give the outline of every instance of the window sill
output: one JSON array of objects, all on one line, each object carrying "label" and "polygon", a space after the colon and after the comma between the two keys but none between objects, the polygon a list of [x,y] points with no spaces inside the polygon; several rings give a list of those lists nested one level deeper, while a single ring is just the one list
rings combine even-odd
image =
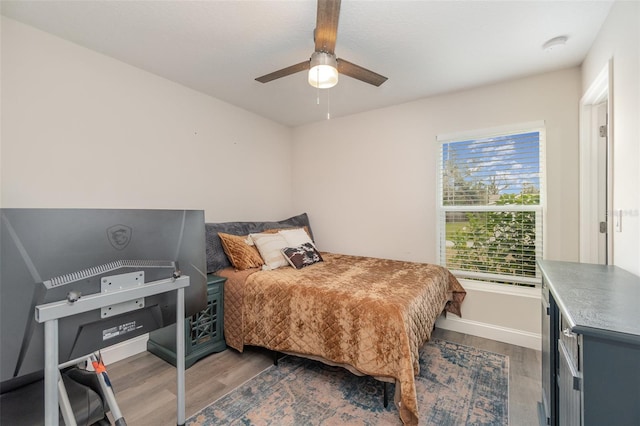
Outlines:
[{"label": "window sill", "polygon": [[540,287],[528,287],[513,285],[492,283],[475,280],[471,280],[463,278],[458,278],[458,280],[466,290],[489,292],[501,294],[505,294],[523,297],[540,298],[541,296],[541,292]]}]

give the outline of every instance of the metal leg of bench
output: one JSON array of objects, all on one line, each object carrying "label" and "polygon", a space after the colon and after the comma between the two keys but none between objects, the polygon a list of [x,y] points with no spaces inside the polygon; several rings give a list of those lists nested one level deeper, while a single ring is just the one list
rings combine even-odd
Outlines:
[{"label": "metal leg of bench", "polygon": [[388,406],[388,389],[387,382],[383,382],[383,399],[384,407],[387,408]]}]

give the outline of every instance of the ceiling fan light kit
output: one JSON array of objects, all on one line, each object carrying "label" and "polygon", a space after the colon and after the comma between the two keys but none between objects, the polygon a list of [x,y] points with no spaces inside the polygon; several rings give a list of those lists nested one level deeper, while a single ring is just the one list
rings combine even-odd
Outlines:
[{"label": "ceiling fan light kit", "polygon": [[325,52],[314,52],[311,57],[310,62],[310,69],[308,75],[308,81],[311,86],[322,89],[331,88],[337,84],[339,76],[337,68],[337,62],[335,56]]}]

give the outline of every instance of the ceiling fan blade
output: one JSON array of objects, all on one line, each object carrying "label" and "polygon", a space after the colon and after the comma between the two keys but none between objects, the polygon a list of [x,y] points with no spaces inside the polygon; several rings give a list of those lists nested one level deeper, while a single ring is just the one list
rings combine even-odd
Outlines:
[{"label": "ceiling fan blade", "polygon": [[262,76],[255,79],[257,81],[262,83],[266,83],[276,79],[297,73],[301,71],[308,70],[310,66],[309,60],[290,66],[268,74]]},{"label": "ceiling fan blade", "polygon": [[343,74],[378,87],[386,81],[388,78],[362,67],[342,59],[338,58],[337,60],[338,70],[339,74]]},{"label": "ceiling fan blade", "polygon": [[341,0],[318,0],[317,7],[317,21],[314,34],[315,44],[315,51],[320,52],[324,52],[334,54],[337,36],[338,24]]}]

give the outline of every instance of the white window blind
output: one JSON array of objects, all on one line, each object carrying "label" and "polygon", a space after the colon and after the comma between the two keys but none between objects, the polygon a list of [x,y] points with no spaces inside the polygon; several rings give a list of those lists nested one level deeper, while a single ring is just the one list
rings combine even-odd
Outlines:
[{"label": "white window blind", "polygon": [[438,165],[438,196],[439,254],[440,262],[460,277],[496,282],[534,285],[540,282],[535,261],[542,258],[542,218],[544,198],[544,127],[535,127],[496,133],[479,137],[438,138],[440,143],[440,155]]}]

